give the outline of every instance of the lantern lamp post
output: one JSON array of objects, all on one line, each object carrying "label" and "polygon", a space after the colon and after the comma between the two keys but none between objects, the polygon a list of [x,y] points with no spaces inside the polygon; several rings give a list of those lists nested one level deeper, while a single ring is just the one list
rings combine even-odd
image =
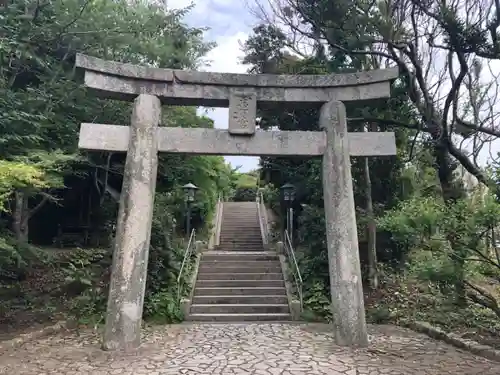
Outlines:
[{"label": "lantern lamp post", "polygon": [[186,209],[187,207],[186,218],[186,227],[187,237],[189,240],[191,229],[191,207],[193,203],[195,200],[195,194],[198,189],[198,187],[191,183],[188,183],[182,187],[184,191],[185,195]]},{"label": "lantern lamp post", "polygon": [[293,237],[293,202],[295,199],[295,186],[289,183],[287,183],[280,188],[282,192],[282,197],[285,204],[287,214],[286,217],[286,229],[289,235],[291,241]]}]

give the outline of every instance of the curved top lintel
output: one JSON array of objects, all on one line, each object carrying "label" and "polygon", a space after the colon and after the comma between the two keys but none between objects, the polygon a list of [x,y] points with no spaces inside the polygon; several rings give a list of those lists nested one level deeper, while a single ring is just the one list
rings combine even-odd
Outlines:
[{"label": "curved top lintel", "polygon": [[99,72],[105,74],[152,81],[172,82],[218,86],[247,87],[272,87],[295,88],[328,88],[348,86],[355,86],[390,81],[398,78],[398,68],[393,68],[352,73],[323,75],[287,75],[219,73],[155,68],[106,60],[77,53],[75,64],[77,68]]}]

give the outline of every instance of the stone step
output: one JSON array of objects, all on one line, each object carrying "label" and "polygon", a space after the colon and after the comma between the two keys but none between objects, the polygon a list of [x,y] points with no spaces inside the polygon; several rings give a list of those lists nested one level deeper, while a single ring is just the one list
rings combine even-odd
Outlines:
[{"label": "stone step", "polygon": [[247,287],[259,287],[282,288],[285,284],[283,278],[279,280],[223,280],[225,279],[219,280],[214,279],[210,280],[197,280],[195,288],[204,287],[230,287],[234,288]]},{"label": "stone step", "polygon": [[288,304],[215,304],[191,304],[190,314],[274,314],[284,314],[289,313],[289,309]]},{"label": "stone step", "polygon": [[259,234],[259,237],[241,237],[231,236],[223,235],[225,236],[220,236],[220,238],[219,243],[230,244],[240,245],[242,246],[247,245],[251,246],[252,245],[262,245],[262,238]]},{"label": "stone step", "polygon": [[261,243],[261,245],[251,246],[238,246],[227,244],[217,245],[216,249],[220,251],[235,252],[235,251],[242,252],[260,252],[264,251],[264,247]]},{"label": "stone step", "polygon": [[255,249],[248,248],[240,249],[231,246],[227,246],[223,247],[217,248],[222,251],[237,253],[242,252],[253,252],[251,251],[258,253],[263,251],[264,249],[262,246],[254,248]]},{"label": "stone step", "polygon": [[232,211],[228,212],[228,211],[223,212],[223,220],[227,218],[241,218],[245,220],[256,219],[258,219],[258,214],[257,210],[247,210],[245,211]]},{"label": "stone step", "polygon": [[221,230],[222,231],[229,231],[231,232],[240,231],[240,234],[251,233],[251,234],[255,234],[260,233],[260,227],[258,223],[254,221],[246,223],[242,223],[237,219],[231,219],[231,223],[222,223]]},{"label": "stone step", "polygon": [[224,214],[227,213],[238,213],[253,212],[257,212],[257,206],[256,204],[252,204],[254,205],[240,206],[241,207],[235,206],[231,207],[226,205],[224,208]]},{"label": "stone step", "polygon": [[243,220],[240,218],[227,218],[229,219],[224,219],[222,223],[221,230],[231,229],[230,230],[240,229],[256,231],[258,228],[260,231],[260,225],[258,220],[257,219],[253,220]]},{"label": "stone step", "polygon": [[250,242],[252,243],[244,242],[226,241],[228,240],[224,241],[220,241],[219,245],[217,246],[226,246],[237,247],[241,249],[248,248],[252,250],[257,247],[263,247],[263,245],[262,241],[260,242]]},{"label": "stone step", "polygon": [[256,230],[251,229],[247,230],[243,225],[243,227],[222,229],[221,232],[221,237],[231,237],[235,239],[237,238],[256,239],[254,240],[261,238],[261,233],[260,229],[254,229]]},{"label": "stone step", "polygon": [[259,236],[244,236],[236,234],[232,235],[225,234],[221,234],[219,242],[245,244],[262,244],[262,237],[259,232]]},{"label": "stone step", "polygon": [[206,261],[237,261],[241,262],[252,261],[279,261],[278,253],[274,252],[265,251],[255,252],[236,252],[215,250],[203,253],[201,260],[201,262]]},{"label": "stone step", "polygon": [[226,296],[231,295],[243,296],[252,295],[286,295],[286,289],[283,287],[196,287],[194,293],[195,296],[218,296],[222,295]]},{"label": "stone step", "polygon": [[230,265],[222,264],[225,262],[201,262],[197,273],[207,272],[212,273],[226,273],[230,274],[253,273],[281,273],[282,271],[281,264],[277,262],[272,262],[272,264],[265,264],[268,262],[260,262],[251,262],[251,264],[246,264],[243,262],[226,262]]},{"label": "stone step", "polygon": [[244,221],[252,221],[250,220],[258,221],[258,213],[255,209],[255,211],[251,210],[253,211],[247,210],[249,211],[241,212],[223,212],[223,221],[228,218],[240,218]]},{"label": "stone step", "polygon": [[243,243],[246,242],[262,242],[262,236],[260,232],[256,234],[249,235],[244,233],[243,229],[239,229],[239,230],[232,233],[226,232],[228,233],[221,233],[220,236],[220,241],[224,240],[228,242],[230,242],[234,241]]},{"label": "stone step", "polygon": [[222,217],[223,222],[228,220],[229,219],[239,219],[243,221],[252,222],[258,222],[258,214],[255,210],[251,212],[235,213],[230,213],[224,212],[223,215],[223,219]]},{"label": "stone step", "polygon": [[223,215],[222,222],[223,226],[225,225],[229,225],[233,227],[243,224],[248,224],[252,226],[258,226],[259,224],[259,220],[257,215],[247,214],[243,214],[239,216],[235,215]]},{"label": "stone step", "polygon": [[291,321],[291,315],[286,313],[284,314],[222,314],[219,313],[215,314],[190,314],[187,318],[188,321],[193,321],[224,322],[241,322],[258,321],[262,322]]},{"label": "stone step", "polygon": [[237,246],[242,248],[247,247],[263,246],[263,245],[262,241],[256,242],[258,241],[246,242],[234,241],[226,240],[222,240],[221,239],[219,247],[221,245],[232,245]]},{"label": "stone step", "polygon": [[[242,225],[239,223],[244,223],[253,225],[254,226],[259,225],[259,222],[258,217],[250,217],[246,215],[240,217],[234,216],[227,216],[227,215],[223,217],[222,223],[230,225],[234,227],[235,226]],[[231,221],[233,220],[238,220],[236,221]]]},{"label": "stone step", "polygon": [[247,228],[244,226],[240,226],[242,227],[227,228],[221,229],[221,236],[228,236],[230,235],[239,238],[247,238],[252,239],[252,238],[256,239],[261,237],[261,233],[260,228]]},{"label": "stone step", "polygon": [[234,228],[235,227],[239,226],[243,227],[243,224],[247,224],[251,226],[252,227],[257,227],[260,225],[257,217],[255,218],[249,218],[246,214],[245,217],[229,217],[227,216],[223,217],[222,224],[224,228],[227,225]]},{"label": "stone step", "polygon": [[224,215],[222,221],[222,223],[223,227],[227,225],[231,227],[242,226],[242,224],[247,224],[253,227],[259,226],[259,221],[258,217],[253,217],[253,215],[244,214],[246,215],[238,216],[232,216]]},{"label": "stone step", "polygon": [[280,305],[288,304],[288,300],[286,295],[219,295],[215,296],[195,296],[193,299],[193,304],[199,304],[203,305],[214,304],[282,304]]},{"label": "stone step", "polygon": [[260,235],[258,239],[252,238],[253,239],[247,238],[238,238],[234,237],[232,238],[228,236],[223,236],[225,237],[221,237],[219,243],[222,244],[233,244],[243,246],[247,245],[248,246],[262,245],[264,243],[263,242]]},{"label": "stone step", "polygon": [[256,204],[255,200],[250,200],[252,201],[231,202],[225,202],[223,203],[224,207],[231,207],[233,208],[238,207],[242,206],[240,207],[256,206]]},{"label": "stone step", "polygon": [[253,229],[248,229],[243,226],[244,227],[226,228],[221,230],[221,235],[222,237],[231,235],[232,236],[239,238],[257,239],[261,237],[261,233],[260,228]]},{"label": "stone step", "polygon": [[236,243],[226,242],[222,242],[217,246],[219,247],[223,247],[236,248],[240,250],[249,249],[249,251],[253,251],[257,248],[263,249],[263,245],[262,243],[250,244]]},{"label": "stone step", "polygon": [[218,273],[210,272],[206,272],[211,270],[204,271],[198,272],[198,281],[202,282],[206,280],[229,280],[233,281],[242,280],[282,280],[283,278],[282,273],[224,273],[216,272]]},{"label": "stone step", "polygon": [[257,221],[258,223],[258,214],[255,210],[255,212],[251,212],[233,213],[224,212],[223,215],[223,222],[233,218],[240,219],[243,221],[249,221],[247,222]]},{"label": "stone step", "polygon": [[275,267],[280,268],[281,264],[278,258],[271,260],[247,260],[244,255],[241,257],[229,260],[219,259],[217,257],[207,258],[206,260],[204,257],[202,262],[200,262],[200,267],[207,265],[211,267],[221,267],[228,268],[237,267],[235,268],[244,267],[250,268],[263,267]]}]

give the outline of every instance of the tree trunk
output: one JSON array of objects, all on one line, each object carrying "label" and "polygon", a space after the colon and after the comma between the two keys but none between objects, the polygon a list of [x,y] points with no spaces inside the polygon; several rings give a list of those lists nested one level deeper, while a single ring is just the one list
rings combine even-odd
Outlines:
[{"label": "tree trunk", "polygon": [[491,229],[491,248],[493,249],[496,260],[499,265],[500,265],[500,248],[497,246],[496,229],[497,226],[495,222],[495,224]]},{"label": "tree trunk", "polygon": [[28,220],[25,219],[29,215],[28,202],[28,198],[24,192],[20,191],[15,191],[15,204],[13,216],[13,231],[15,235],[16,240],[25,244],[28,240],[28,231],[29,229],[28,224]]},{"label": "tree trunk", "polygon": [[29,221],[44,205],[48,201],[50,196],[47,194],[42,194],[43,196],[42,200],[31,210],[29,208],[29,195],[23,191],[19,190],[15,192],[15,205],[14,209],[13,218],[14,218],[12,228],[15,235],[17,241],[24,243],[28,243],[29,229]]},{"label": "tree trunk", "polygon": [[369,287],[372,289],[378,289],[378,283],[377,261],[376,244],[376,223],[373,209],[372,188],[370,173],[369,161],[366,156],[364,159],[364,170],[365,188],[364,190],[366,202],[367,225],[366,229],[367,233],[368,269],[368,275]]}]

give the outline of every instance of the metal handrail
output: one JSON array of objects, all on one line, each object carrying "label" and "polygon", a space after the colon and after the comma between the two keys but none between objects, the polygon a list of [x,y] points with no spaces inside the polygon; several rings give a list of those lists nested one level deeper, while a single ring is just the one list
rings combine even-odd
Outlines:
[{"label": "metal handrail", "polygon": [[260,231],[261,233],[261,237],[264,245],[268,244],[267,243],[266,234],[264,228],[264,224],[262,219],[261,208],[260,196],[257,192],[256,197],[257,212],[258,218]]},{"label": "metal handrail", "polygon": [[267,212],[262,191],[259,190],[256,195],[256,199],[259,221],[259,223],[261,231],[262,238],[265,245],[269,243],[269,229]]},{"label": "metal handrail", "polygon": [[222,193],[219,193],[219,196],[217,206],[217,215],[215,233],[215,244],[217,247],[220,243],[220,234],[222,223],[223,202],[224,200]]},{"label": "metal handrail", "polygon": [[221,224],[222,216],[222,210],[223,198],[222,193],[219,193],[218,196],[217,202],[215,208],[215,216],[213,221],[212,222],[213,226],[211,229],[211,234],[209,239],[208,248],[212,250],[214,246],[218,246],[219,244],[219,233]]},{"label": "metal handrail", "polygon": [[260,191],[261,203],[263,207],[263,218],[265,227],[266,237],[267,242],[269,242],[269,236],[270,232],[269,227],[269,223],[267,211],[265,204],[264,197],[262,191]]},{"label": "metal handrail", "polygon": [[195,230],[194,228],[191,232],[186,250],[184,254],[184,257],[180,268],[179,273],[177,280],[178,294],[178,300],[180,300],[181,287],[180,283],[185,265],[187,260],[191,255],[193,246],[195,243]]},{"label": "metal handrail", "polygon": [[287,230],[285,230],[284,235],[284,248],[288,258],[289,258],[289,263],[292,263],[292,265],[295,270],[293,273],[297,289],[297,292],[299,296],[301,312],[303,308],[303,282],[293,248],[289,234]]}]

